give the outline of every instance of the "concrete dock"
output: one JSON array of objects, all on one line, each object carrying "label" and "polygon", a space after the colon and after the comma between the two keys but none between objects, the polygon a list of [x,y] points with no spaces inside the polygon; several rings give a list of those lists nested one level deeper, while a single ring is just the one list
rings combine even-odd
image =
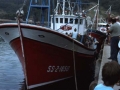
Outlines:
[{"label": "concrete dock", "polygon": [[[100,79],[102,78],[101,73],[102,68],[105,63],[111,61],[107,58],[110,57],[110,46],[108,45],[104,45],[103,49],[103,53],[102,57],[99,71],[98,84],[102,83],[104,82]],[[114,90],[120,90],[120,86],[114,85]],[[118,62],[120,65],[120,53],[118,53]]]}]

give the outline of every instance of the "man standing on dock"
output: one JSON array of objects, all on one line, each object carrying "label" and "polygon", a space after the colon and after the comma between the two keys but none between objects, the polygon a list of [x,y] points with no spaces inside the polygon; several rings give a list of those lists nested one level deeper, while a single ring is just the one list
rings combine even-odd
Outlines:
[{"label": "man standing on dock", "polygon": [[112,24],[110,28],[110,29],[106,32],[111,33],[110,47],[111,49],[110,57],[107,59],[111,59],[114,60],[118,62],[117,56],[119,51],[118,42],[119,42],[120,30],[120,25],[116,22],[116,18],[112,18],[111,20]]}]

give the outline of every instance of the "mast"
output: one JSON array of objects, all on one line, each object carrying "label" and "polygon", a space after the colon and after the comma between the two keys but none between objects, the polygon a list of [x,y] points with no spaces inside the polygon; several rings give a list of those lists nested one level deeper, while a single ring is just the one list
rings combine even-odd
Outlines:
[{"label": "mast", "polygon": [[[55,9],[55,15],[58,15],[58,9],[59,9],[60,1],[59,0],[57,0],[57,4]],[[54,6],[53,6],[53,9],[54,9]],[[54,3],[54,0],[53,0]],[[55,5],[53,4],[53,5]]]},{"label": "mast", "polygon": [[[54,5],[54,0],[53,0],[52,5],[53,3],[53,28],[55,31],[55,16]],[[57,10],[56,11],[57,13]]]},{"label": "mast", "polygon": [[99,14],[99,0],[98,1],[97,11],[96,14],[97,12],[96,17],[96,22],[95,29],[98,30],[98,26]]},{"label": "mast", "polygon": [[95,11],[95,15],[93,21],[93,26],[91,28],[95,27],[93,28],[96,29],[97,29],[98,17],[98,5]]},{"label": "mast", "polygon": [[110,18],[111,12],[111,5],[107,11],[106,10],[107,16],[107,23],[108,23]]},{"label": "mast", "polygon": [[76,0],[76,2],[78,5],[77,4],[78,8],[78,12],[81,12],[82,9],[81,4],[82,1],[80,0]]},{"label": "mast", "polygon": [[96,29],[98,29],[98,24],[99,12],[99,0],[98,1],[98,3],[96,8],[95,17],[93,23],[94,21],[94,29],[98,30]]},{"label": "mast", "polygon": [[63,0],[63,6],[62,11],[62,15],[65,15],[65,0]]},{"label": "mast", "polygon": [[96,29],[97,27],[98,19],[97,21],[98,17],[98,4],[96,5],[89,10],[89,11],[94,8],[96,7],[95,14],[93,19],[93,23],[91,29],[93,28]]},{"label": "mast", "polygon": [[92,8],[92,9],[96,7],[95,14],[93,21],[93,26],[92,24],[91,30],[94,26],[94,30],[95,28],[97,31],[98,28],[98,24],[99,12],[99,0],[98,0],[98,4]]},{"label": "mast", "polygon": [[71,7],[70,0],[68,0],[69,10],[69,16],[71,13]]}]

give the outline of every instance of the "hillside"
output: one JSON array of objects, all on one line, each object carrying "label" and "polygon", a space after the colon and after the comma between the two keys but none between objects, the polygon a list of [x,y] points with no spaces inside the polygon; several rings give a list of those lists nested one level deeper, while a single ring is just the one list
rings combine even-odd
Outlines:
[{"label": "hillside", "polygon": [[[14,19],[16,15],[17,14],[15,14],[18,9],[23,5],[24,0],[0,0],[0,18],[5,19]],[[119,4],[120,6],[120,0],[100,0],[100,13],[104,15],[106,10],[108,9],[111,4],[112,6],[112,13],[116,14],[120,14],[119,10],[120,12],[119,6],[120,8]],[[24,9],[25,13],[26,12],[24,16],[25,19],[26,16],[28,7],[30,0],[27,0],[27,4]],[[97,0],[81,0],[82,2],[89,3],[87,2],[92,3],[94,3],[92,2],[97,3]],[[75,0],[70,0],[73,1],[77,1]],[[58,0],[54,0],[55,2]],[[50,1],[53,2],[52,0]],[[88,4],[87,6],[89,6]]]},{"label": "hillside", "polygon": [[22,4],[24,0],[0,0],[0,18],[5,19],[6,18],[13,19],[15,15],[15,13],[17,10]]}]

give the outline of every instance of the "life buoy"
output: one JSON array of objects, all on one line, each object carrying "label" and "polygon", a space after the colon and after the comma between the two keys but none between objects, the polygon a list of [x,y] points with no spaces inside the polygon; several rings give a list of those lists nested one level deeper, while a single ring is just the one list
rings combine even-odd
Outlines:
[{"label": "life buoy", "polygon": [[100,31],[104,33],[108,32],[105,30],[107,29],[103,27],[99,29],[101,30]]},{"label": "life buoy", "polygon": [[72,28],[72,26],[67,25],[63,25],[59,27],[61,28],[60,29],[64,30],[65,31],[71,30]]}]

